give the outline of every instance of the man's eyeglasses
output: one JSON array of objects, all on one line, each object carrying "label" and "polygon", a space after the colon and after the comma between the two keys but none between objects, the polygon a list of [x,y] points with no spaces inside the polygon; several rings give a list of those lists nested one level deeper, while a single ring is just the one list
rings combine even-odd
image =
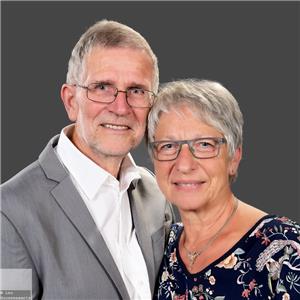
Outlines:
[{"label": "man's eyeglasses", "polygon": [[81,88],[86,89],[87,94],[87,98],[92,101],[102,103],[106,103],[108,104],[114,102],[119,92],[126,93],[126,100],[129,106],[135,108],[150,108],[153,104],[154,100],[156,96],[152,91],[146,90],[140,87],[131,87],[124,90],[118,90],[118,88],[110,84],[102,83],[92,83],[87,86],[83,86],[78,84],[73,85]]},{"label": "man's eyeglasses", "polygon": [[151,142],[150,145],[154,158],[159,161],[168,161],[175,160],[178,156],[181,150],[183,144],[187,144],[191,153],[195,158],[204,159],[216,157],[219,153],[220,145],[227,143],[226,139],[222,137],[206,137],[190,140],[168,141],[159,141]]}]

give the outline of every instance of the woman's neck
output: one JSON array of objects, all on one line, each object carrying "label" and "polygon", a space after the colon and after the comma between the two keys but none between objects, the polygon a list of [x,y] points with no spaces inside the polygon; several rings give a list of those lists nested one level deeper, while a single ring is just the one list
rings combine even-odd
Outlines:
[{"label": "woman's neck", "polygon": [[227,221],[227,220],[231,215],[237,200],[232,193],[230,195],[221,201],[217,203],[211,203],[203,207],[196,211],[180,211],[182,220],[184,227],[185,246],[189,248],[192,252],[198,245],[202,245],[206,241],[212,238],[222,227]]}]

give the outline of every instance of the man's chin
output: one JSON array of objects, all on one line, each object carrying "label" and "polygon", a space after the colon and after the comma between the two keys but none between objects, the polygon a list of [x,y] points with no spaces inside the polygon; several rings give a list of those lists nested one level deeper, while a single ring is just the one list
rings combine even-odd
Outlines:
[{"label": "man's chin", "polygon": [[115,145],[110,146],[112,147],[100,147],[96,149],[93,150],[97,150],[93,152],[101,156],[108,157],[122,158],[126,156],[133,148],[133,146],[130,146],[124,147],[125,146],[124,144],[122,148],[121,146],[123,145],[118,145],[120,147],[115,147],[117,146]]}]

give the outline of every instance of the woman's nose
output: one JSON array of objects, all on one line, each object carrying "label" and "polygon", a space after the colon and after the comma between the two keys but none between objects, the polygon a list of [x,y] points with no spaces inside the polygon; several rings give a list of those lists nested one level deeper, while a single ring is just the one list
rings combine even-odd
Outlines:
[{"label": "woman's nose", "polygon": [[188,145],[187,144],[183,144],[176,160],[176,166],[177,170],[185,173],[195,169],[196,163],[196,159],[191,152]]}]

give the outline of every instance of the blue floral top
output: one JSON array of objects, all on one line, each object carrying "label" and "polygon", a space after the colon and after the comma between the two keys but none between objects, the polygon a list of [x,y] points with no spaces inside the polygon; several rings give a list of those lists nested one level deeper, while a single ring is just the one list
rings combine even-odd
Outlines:
[{"label": "blue floral top", "polygon": [[181,260],[178,250],[178,242],[183,229],[182,222],[172,225],[167,246],[159,273],[155,299],[171,299],[178,300],[189,299],[194,300],[198,299],[215,300],[226,299],[230,300],[241,299],[276,299],[281,300],[300,299],[300,226],[286,217],[278,217],[267,215],[257,222],[247,234],[228,251],[224,255],[197,274],[190,274]]}]

